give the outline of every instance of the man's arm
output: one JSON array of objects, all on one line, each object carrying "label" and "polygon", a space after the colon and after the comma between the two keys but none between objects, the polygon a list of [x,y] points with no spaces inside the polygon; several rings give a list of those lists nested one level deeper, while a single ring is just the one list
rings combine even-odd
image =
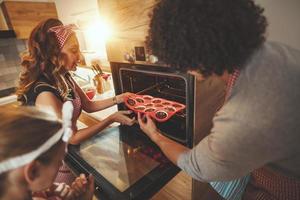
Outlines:
[{"label": "man's arm", "polygon": [[147,114],[146,118],[147,122],[143,121],[146,119],[142,119],[140,113],[138,113],[138,119],[141,129],[149,136],[151,140],[157,144],[170,161],[177,165],[177,161],[179,156],[184,153],[185,153],[191,150],[190,149],[166,137],[159,132],[151,118]]},{"label": "man's arm", "polygon": [[[168,158],[195,179],[208,182],[213,181],[223,181],[232,180],[243,176],[255,169],[263,166],[266,164],[279,158],[282,153],[271,149],[276,149],[275,145],[270,146],[264,137],[259,137],[260,133],[254,127],[246,127],[246,124],[234,123],[229,123],[228,120],[216,122],[213,131],[191,150],[160,134],[151,118],[148,115],[146,123],[139,114],[138,118],[141,129],[157,144]],[[246,130],[243,132],[240,130]]]},{"label": "man's arm", "polygon": [[177,162],[180,155],[186,153],[190,151],[190,149],[168,138],[156,131],[157,132],[153,133],[151,140],[157,144],[166,156],[171,161],[175,164],[177,165]]}]

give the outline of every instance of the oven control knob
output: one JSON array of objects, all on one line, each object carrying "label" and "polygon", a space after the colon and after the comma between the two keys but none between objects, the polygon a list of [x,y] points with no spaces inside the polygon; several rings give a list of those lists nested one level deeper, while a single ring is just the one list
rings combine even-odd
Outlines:
[{"label": "oven control knob", "polygon": [[154,64],[158,62],[158,58],[156,56],[152,55],[150,55],[149,58],[149,62],[153,64]]},{"label": "oven control knob", "polygon": [[125,53],[124,55],[124,59],[129,62],[134,62],[134,60],[133,56],[128,53]]}]

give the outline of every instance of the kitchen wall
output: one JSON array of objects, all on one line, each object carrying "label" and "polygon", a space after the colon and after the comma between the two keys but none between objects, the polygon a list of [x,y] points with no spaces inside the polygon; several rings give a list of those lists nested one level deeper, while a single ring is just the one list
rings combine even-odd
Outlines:
[{"label": "kitchen wall", "polygon": [[110,21],[113,25],[115,30],[113,35],[115,39],[134,40],[139,40],[143,41],[148,33],[148,25],[150,21],[149,15],[151,12],[154,6],[157,2],[156,0],[148,0],[144,1],[136,0],[98,0],[99,7],[100,9],[100,13],[106,16]]},{"label": "kitchen wall", "polygon": [[268,39],[281,42],[289,45],[300,50],[300,21],[299,23],[300,17],[300,0],[255,0],[258,4],[265,8],[265,14],[267,18],[269,23],[268,32]]},{"label": "kitchen wall", "polygon": [[16,87],[19,74],[20,70],[20,58],[19,54],[25,50],[26,48],[25,41],[14,38],[6,38],[4,39],[0,39],[0,91],[7,90]]},{"label": "kitchen wall", "polygon": [[97,15],[98,9],[97,11],[98,5],[97,0],[84,0],[86,1],[78,0],[55,0],[55,2],[59,18],[64,23],[75,23],[79,20],[84,20],[87,16],[92,15]]},{"label": "kitchen wall", "polygon": [[57,10],[59,19],[65,24],[74,23],[78,25],[80,29],[77,33],[81,49],[84,53],[84,55],[87,60],[87,64],[90,64],[90,59],[99,59],[108,66],[105,45],[105,41],[102,34],[105,30],[99,24],[101,21],[98,6],[98,0],[84,0],[86,1],[78,0],[55,0]]}]

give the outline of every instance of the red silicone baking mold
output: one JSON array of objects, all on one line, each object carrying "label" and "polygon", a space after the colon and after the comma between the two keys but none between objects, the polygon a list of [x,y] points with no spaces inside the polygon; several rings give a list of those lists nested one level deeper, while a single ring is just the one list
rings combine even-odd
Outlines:
[{"label": "red silicone baking mold", "polygon": [[138,112],[145,114],[149,114],[151,117],[160,122],[164,122],[171,118],[174,114],[181,111],[185,109],[185,105],[172,101],[160,98],[156,98],[149,95],[136,95],[134,94],[129,96],[125,97],[124,102],[127,107],[137,113]]}]

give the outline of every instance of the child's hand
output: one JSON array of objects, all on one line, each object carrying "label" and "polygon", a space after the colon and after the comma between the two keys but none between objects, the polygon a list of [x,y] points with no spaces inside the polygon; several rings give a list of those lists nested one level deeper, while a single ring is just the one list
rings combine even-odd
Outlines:
[{"label": "child's hand", "polygon": [[75,195],[70,186],[64,183],[54,183],[54,184],[56,187],[53,192],[54,192],[55,196],[57,196],[63,200],[71,200],[75,199]]},{"label": "child's hand", "polygon": [[94,192],[94,179],[92,175],[89,175],[88,180],[84,174],[81,174],[80,176],[76,178],[76,179],[72,184],[71,188],[74,193],[75,193],[76,199],[81,200],[92,200]]},{"label": "child's hand", "polygon": [[71,187],[74,192],[76,196],[79,196],[86,191],[86,186],[88,181],[87,180],[84,174],[80,174],[80,176],[76,178],[74,182],[72,183]]}]

